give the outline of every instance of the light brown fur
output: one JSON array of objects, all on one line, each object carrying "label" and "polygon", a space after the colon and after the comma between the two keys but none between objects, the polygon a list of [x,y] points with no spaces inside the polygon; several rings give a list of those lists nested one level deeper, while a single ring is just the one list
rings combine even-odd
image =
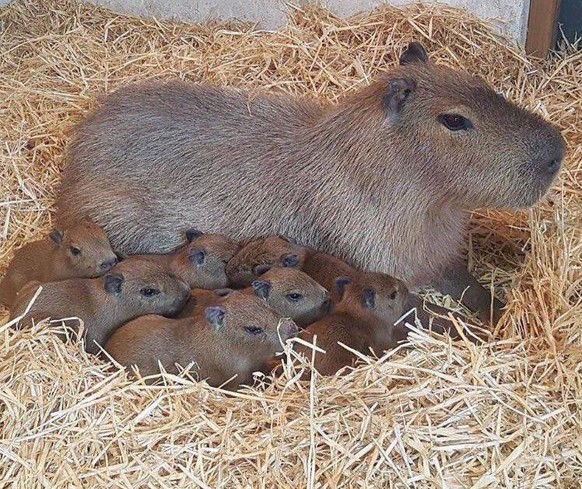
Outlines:
[{"label": "light brown fur", "polygon": [[[185,304],[190,290],[186,284],[155,263],[144,260],[128,258],[103,277],[92,279],[70,279],[42,284],[42,291],[21,323],[25,327],[30,325],[33,319],[39,321],[48,318],[55,320],[75,317],[83,320],[85,331],[85,349],[91,353],[99,353],[99,345],[103,346],[111,333],[125,322],[146,314],[158,314],[171,316],[177,314]],[[30,282],[24,289],[11,310],[10,318],[13,319],[23,314],[40,285],[40,282]],[[142,294],[149,288],[160,292],[149,298]],[[67,321],[74,331],[78,331],[79,324],[77,320]]]},{"label": "light brown fur", "polygon": [[85,219],[69,228],[53,231],[50,237],[29,243],[17,250],[0,285],[0,304],[10,307],[14,303],[21,288],[29,281],[50,282],[73,278],[93,278],[103,275],[116,264],[117,258],[111,247],[105,231],[94,223]]},{"label": "light brown fur", "polygon": [[[106,345],[106,349],[117,362],[126,367],[137,365],[142,376],[150,376],[159,373],[159,361],[168,372],[178,373],[177,364],[184,368],[194,362],[194,366],[191,371],[201,380],[206,379],[211,386],[219,386],[225,384],[226,388],[235,389],[241,384],[252,384],[252,372],[265,369],[265,362],[283,348],[281,342],[296,334],[298,328],[290,321],[280,321],[279,315],[257,297],[234,291],[220,300],[217,306],[211,307],[194,317],[176,320],[172,320],[156,316],[148,316],[136,319],[116,331]],[[224,315],[223,324],[217,324],[209,321],[205,314],[208,309],[222,308]],[[248,327],[262,329],[259,333],[247,331]],[[236,376],[234,380],[226,382]]]}]

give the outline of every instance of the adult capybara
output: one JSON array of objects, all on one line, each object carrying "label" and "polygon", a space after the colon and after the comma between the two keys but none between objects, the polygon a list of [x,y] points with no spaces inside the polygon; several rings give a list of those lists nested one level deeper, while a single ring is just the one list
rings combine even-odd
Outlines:
[{"label": "adult capybara", "polygon": [[6,272],[5,278],[0,283],[0,303],[10,308],[15,300],[20,289],[29,281],[49,282],[62,280],[70,278],[89,278],[101,276],[110,270],[117,262],[117,258],[112,249],[108,238],[104,230],[89,219],[84,219],[68,228],[53,230],[47,238],[29,243],[17,250]]},{"label": "adult capybara", "polygon": [[297,333],[297,326],[290,320],[280,320],[279,315],[262,300],[249,294],[234,291],[225,297],[215,306],[208,307],[200,314],[190,318],[172,320],[157,316],[147,316],[136,319],[116,331],[106,345],[106,349],[117,362],[126,367],[137,366],[142,376],[148,376],[159,373],[159,362],[167,372],[178,373],[178,365],[185,368],[192,364],[191,371],[201,380],[206,379],[210,385],[235,389],[241,384],[252,384],[252,372],[264,370],[267,362],[277,352],[283,349],[282,343]]},{"label": "adult capybara", "polygon": [[[403,326],[394,325],[402,314],[407,298],[408,291],[402,282],[386,275],[375,273],[366,273],[359,276],[357,280],[352,282],[347,278],[337,279],[339,289],[342,293],[342,299],[331,314],[311,325],[300,333],[300,337],[308,343],[313,343],[326,353],[315,352],[314,367],[321,375],[332,375],[344,367],[353,365],[357,359],[356,355],[337,343],[339,342],[363,354],[381,354],[384,350],[394,347],[407,336]],[[309,347],[296,342],[294,349],[311,360],[314,351]]]},{"label": "adult capybara", "polygon": [[206,234],[198,230],[191,229],[186,232],[187,243],[174,252],[166,254],[155,254],[133,255],[135,257],[150,260],[166,267],[179,278],[185,282],[192,288],[215,289],[226,287],[228,280],[225,269],[227,263],[239,249],[239,245],[224,235],[216,234]]},{"label": "adult capybara", "polygon": [[[67,318],[78,318],[83,321],[85,330],[85,349],[90,353],[99,353],[99,345],[104,346],[107,339],[114,330],[123,324],[137,317],[148,314],[156,314],[172,316],[177,314],[187,301],[190,290],[187,285],[158,264],[144,260],[127,258],[103,277],[92,279],[70,279],[42,284],[42,290],[21,322],[24,327],[30,325],[33,319],[39,321],[48,318],[55,320]],[[41,284],[37,282],[29,282],[24,288],[10,312],[11,320],[25,313],[30,302]],[[76,320],[65,322],[77,331],[80,323]]]},{"label": "adult capybara", "polygon": [[239,240],[272,234],[284,234],[312,248],[337,255],[360,269],[383,272],[399,278],[411,288],[431,284],[457,298],[463,295],[465,305],[488,315],[492,298],[467,271],[460,254],[470,211],[477,208],[520,208],[534,205],[548,189],[560,168],[566,146],[559,132],[539,117],[507,101],[478,77],[430,62],[422,45],[413,42],[401,56],[400,65],[333,106],[279,94],[262,94],[180,82],[135,85],[118,90],[78,126],[71,146],[57,202],[59,221],[66,224],[86,213],[106,228],[115,246],[126,252],[166,252],[180,243],[179,229],[191,223],[210,232],[223,233]]}]

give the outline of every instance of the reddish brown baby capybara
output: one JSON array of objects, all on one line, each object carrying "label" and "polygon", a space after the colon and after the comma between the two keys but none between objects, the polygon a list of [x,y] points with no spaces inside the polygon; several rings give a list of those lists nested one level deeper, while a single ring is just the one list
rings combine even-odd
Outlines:
[{"label": "reddish brown baby capybara", "polygon": [[267,361],[277,352],[282,351],[282,343],[297,333],[297,326],[290,320],[281,320],[278,314],[262,300],[249,294],[234,291],[221,299],[218,305],[208,307],[200,314],[190,318],[172,320],[157,316],[147,316],[139,318],[118,329],[111,337],[106,346],[106,350],[117,362],[126,367],[137,366],[142,376],[150,376],[159,373],[159,362],[167,372],[178,373],[178,365],[185,369],[190,366],[190,371],[200,380],[206,379],[210,385],[235,389],[241,384],[252,384],[254,371],[265,371]]},{"label": "reddish brown baby capybara", "polygon": [[16,298],[19,291],[29,281],[49,282],[62,280],[70,278],[92,278],[100,276],[109,271],[117,262],[117,258],[110,245],[107,235],[103,229],[88,219],[84,219],[68,228],[52,231],[47,238],[29,243],[17,250],[6,272],[5,278],[0,283],[0,304],[11,307]]},{"label": "reddish brown baby capybara", "polygon": [[[121,325],[137,317],[148,314],[156,314],[174,316],[183,308],[191,291],[183,281],[172,275],[163,267],[147,260],[127,258],[102,277],[91,279],[70,279],[42,284],[42,290],[20,324],[24,326],[30,325],[33,320],[40,321],[47,318],[54,320],[66,318],[79,318],[84,322],[86,351],[96,354],[100,351],[98,344],[103,346],[111,333]],[[11,310],[11,320],[25,313],[31,300],[41,284],[37,282],[28,282]],[[65,322],[77,332],[79,325],[79,320]]]},{"label": "reddish brown baby capybara", "polygon": [[[314,367],[321,375],[333,375],[344,367],[353,365],[357,358],[353,353],[338,344],[339,342],[363,354],[380,354],[385,350],[396,346],[398,342],[406,338],[405,326],[393,326],[403,313],[403,307],[407,300],[408,291],[403,283],[384,274],[372,273],[361,274],[355,282],[341,278],[337,280],[338,287],[342,293],[342,298],[331,314],[311,325],[299,334],[302,339],[325,350],[325,355],[316,351]],[[310,347],[296,343],[293,348],[311,360],[313,351]]]},{"label": "reddish brown baby capybara", "polygon": [[184,281],[192,288],[201,288],[211,290],[226,287],[228,280],[225,269],[227,263],[239,249],[239,245],[224,235],[214,234],[206,234],[198,230],[190,229],[186,233],[188,243],[175,252],[167,254],[132,255],[140,258],[150,260],[167,267],[178,277]]},{"label": "reddish brown baby capybara", "polygon": [[[193,223],[208,232],[222,233],[241,241],[271,234],[284,234],[311,248],[330,253],[363,270],[382,272],[402,279],[411,290],[428,284],[463,301],[467,306],[489,317],[492,296],[468,273],[462,251],[471,210],[479,208],[521,209],[533,205],[545,194],[560,170],[566,147],[559,131],[540,117],[509,102],[479,77],[431,62],[420,43],[410,43],[396,66],[335,104],[321,104],[283,94],[266,94],[177,81],[126,86],[115,92],[77,127],[67,158],[57,203],[59,223],[69,224],[86,213],[106,228],[114,245],[127,253],[168,252],[181,242],[178,230]],[[494,302],[494,320],[502,303]]]},{"label": "reddish brown baby capybara", "polygon": [[246,244],[229,261],[226,269],[230,282],[237,286],[247,286],[267,271],[273,268],[294,268],[302,271],[311,277],[328,290],[331,294],[332,303],[336,303],[339,299],[336,289],[335,280],[340,277],[349,277],[353,279],[360,273],[356,269],[334,256],[304,247],[283,236],[270,236],[254,240]]},{"label": "reddish brown baby capybara", "polygon": [[253,294],[265,300],[269,306],[279,313],[280,317],[292,319],[300,327],[306,326],[321,318],[328,313],[330,306],[329,292],[317,282],[302,271],[292,268],[273,268],[252,282],[251,286],[242,292]]}]

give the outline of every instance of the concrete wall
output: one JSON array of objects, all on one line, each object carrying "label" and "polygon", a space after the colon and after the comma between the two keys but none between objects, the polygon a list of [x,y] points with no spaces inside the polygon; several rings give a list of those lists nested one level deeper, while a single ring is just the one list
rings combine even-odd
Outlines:
[{"label": "concrete wall", "polygon": [[[283,0],[83,0],[106,6],[116,11],[145,16],[154,16],[160,18],[173,18],[189,21],[203,21],[210,18],[236,19],[259,22],[261,27],[269,29],[275,28],[285,22],[285,6]],[[499,32],[506,34],[523,44],[525,40],[529,0],[436,0],[437,2],[467,9],[479,17],[493,21]],[[346,16],[370,9],[385,2],[381,0],[322,0],[326,5],[339,15]],[[388,0],[387,4],[402,5],[411,4],[413,0]],[[290,3],[301,4],[306,0],[291,0]],[[0,4],[7,4],[10,0],[0,0]],[[425,0],[425,4],[432,0]]]}]

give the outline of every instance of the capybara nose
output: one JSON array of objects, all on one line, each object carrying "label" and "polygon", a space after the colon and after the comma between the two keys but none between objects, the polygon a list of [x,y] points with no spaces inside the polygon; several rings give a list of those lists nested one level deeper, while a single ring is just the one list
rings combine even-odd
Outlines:
[{"label": "capybara nose", "polygon": [[100,264],[100,268],[105,271],[107,271],[114,267],[118,262],[118,261],[117,257],[114,258],[110,260],[106,261],[105,261]]}]

